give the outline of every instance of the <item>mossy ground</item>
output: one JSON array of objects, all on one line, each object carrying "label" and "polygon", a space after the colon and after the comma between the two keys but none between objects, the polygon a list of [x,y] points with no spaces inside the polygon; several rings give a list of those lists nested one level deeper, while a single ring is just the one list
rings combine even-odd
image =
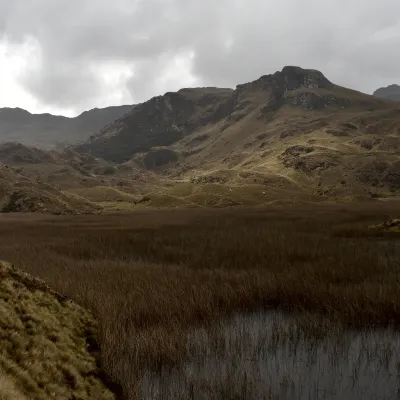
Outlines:
[{"label": "mossy ground", "polygon": [[116,398],[100,378],[102,374],[97,365],[96,359],[90,352],[88,346],[94,339],[96,325],[90,313],[64,297],[51,290],[43,283],[19,271],[6,262],[0,262],[0,337],[1,341],[0,356],[0,400],[30,399],[45,400],[53,398],[60,399],[93,399],[110,400]]}]

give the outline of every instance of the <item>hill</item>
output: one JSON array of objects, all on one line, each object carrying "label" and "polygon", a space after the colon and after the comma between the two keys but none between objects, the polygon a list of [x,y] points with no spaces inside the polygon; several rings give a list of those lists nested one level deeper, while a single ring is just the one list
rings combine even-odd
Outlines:
[{"label": "hill", "polygon": [[90,313],[49,288],[41,281],[36,279],[4,262],[0,262],[0,335],[2,342],[0,357],[0,398],[5,400],[62,398],[67,399],[99,399],[108,400],[115,399],[115,395],[110,391],[104,381],[104,375],[98,366],[98,361],[90,351],[94,351],[96,325]]},{"label": "hill", "polygon": [[[248,189],[256,196],[256,203],[300,197],[310,199],[349,199],[368,197],[378,198],[396,195],[400,189],[400,108],[398,103],[368,95],[336,85],[330,81],[319,71],[289,66],[271,75],[266,75],[253,82],[236,86],[235,90],[211,88],[183,89],[175,93],[169,92],[138,105],[129,113],[106,127],[83,143],[73,147],[76,152],[102,158],[117,164],[134,162],[146,170],[152,170],[184,183],[185,201],[202,205],[204,197],[215,196],[214,204],[235,204],[235,197],[243,198],[241,191]],[[163,191],[165,195],[176,197],[174,190]]]},{"label": "hill", "polygon": [[400,86],[395,84],[384,87],[383,87],[376,90],[373,94],[375,96],[381,98],[383,98],[400,101]]},{"label": "hill", "polygon": [[94,109],[83,113],[75,118],[71,118],[49,114],[32,114],[25,110],[18,108],[0,108],[0,143],[9,142],[19,142],[31,146],[36,146],[46,148],[53,148],[57,146],[74,143],[86,139],[92,134],[130,111],[133,106],[125,105],[123,106],[109,107],[101,109]]},{"label": "hill", "polygon": [[0,162],[0,212],[4,213],[15,212],[41,212],[46,213],[69,214],[79,213],[83,212],[87,213],[96,211],[97,207],[93,204],[84,199],[73,196],[40,179],[32,177],[22,171],[17,167],[8,165]]},{"label": "hill", "polygon": [[97,212],[104,208],[114,208],[117,203],[126,208],[141,203],[144,195],[159,185],[163,186],[169,180],[151,172],[142,170],[134,163],[119,165],[114,164],[87,154],[80,154],[69,148],[50,151],[26,146],[19,143],[0,144],[0,212],[29,212],[36,211],[54,213],[86,213]]}]

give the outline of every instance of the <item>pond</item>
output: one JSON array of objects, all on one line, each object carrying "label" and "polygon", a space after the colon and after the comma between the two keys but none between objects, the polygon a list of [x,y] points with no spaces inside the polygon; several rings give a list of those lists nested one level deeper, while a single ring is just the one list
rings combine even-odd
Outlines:
[{"label": "pond", "polygon": [[347,331],[331,326],[324,320],[319,321],[314,317],[300,319],[277,312],[265,312],[248,315],[238,315],[211,328],[198,329],[189,334],[186,361],[176,368],[159,373],[145,372],[142,383],[142,399],[150,400],[185,399],[201,400],[220,399],[241,399],[245,400],[272,399],[298,400],[323,399],[357,400],[400,399],[400,333],[390,330]]}]

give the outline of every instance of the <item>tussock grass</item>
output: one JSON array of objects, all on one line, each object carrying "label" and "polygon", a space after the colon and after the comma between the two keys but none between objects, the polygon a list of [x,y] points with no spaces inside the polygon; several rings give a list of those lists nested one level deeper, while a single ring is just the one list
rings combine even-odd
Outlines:
[{"label": "tussock grass", "polygon": [[0,357],[0,399],[16,400],[21,399],[77,398],[82,399],[115,399],[114,394],[106,387],[101,378],[102,374],[93,355],[88,351],[88,345],[95,340],[95,324],[91,314],[50,289],[43,283],[15,269],[3,261],[0,265],[0,336],[1,340]]},{"label": "tussock grass", "polygon": [[22,394],[17,388],[17,385],[13,378],[7,375],[3,372],[0,369],[0,400],[27,400],[27,397]]},{"label": "tussock grass", "polygon": [[[59,292],[69,296],[92,311],[99,322],[99,341],[101,345],[101,365],[114,380],[121,384],[129,399],[140,394],[140,379],[143,371],[158,371],[181,363],[187,357],[188,333],[199,327],[209,327],[222,317],[259,310],[277,309],[327,316],[330,321],[338,321],[344,326],[400,326],[400,295],[399,246],[388,238],[359,235],[371,225],[385,220],[396,211],[398,205],[385,203],[377,210],[376,203],[352,205],[300,205],[284,208],[276,207],[254,210],[212,210],[204,209],[137,212],[133,214],[93,216],[25,218],[10,217],[0,224],[0,233],[4,239],[0,244],[1,255],[27,271],[44,279]],[[348,231],[355,227],[351,238],[341,237],[340,231],[344,226]],[[316,323],[315,332],[321,330]]]}]

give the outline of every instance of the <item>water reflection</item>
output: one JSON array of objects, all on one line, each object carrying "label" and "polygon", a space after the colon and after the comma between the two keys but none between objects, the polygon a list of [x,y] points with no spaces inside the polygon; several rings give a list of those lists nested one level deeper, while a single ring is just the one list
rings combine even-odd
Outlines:
[{"label": "water reflection", "polygon": [[[355,332],[328,329],[321,324],[321,333],[317,324],[311,331],[302,329],[294,318],[278,313],[260,313],[244,316],[238,316],[211,329],[199,329],[189,335],[187,354],[189,359],[177,368],[158,374],[146,372],[142,384],[142,399],[186,399],[202,400],[219,399],[280,399],[297,400],[324,399],[357,400],[400,399],[400,334],[390,330]],[[322,334],[328,332],[327,336]]]}]

